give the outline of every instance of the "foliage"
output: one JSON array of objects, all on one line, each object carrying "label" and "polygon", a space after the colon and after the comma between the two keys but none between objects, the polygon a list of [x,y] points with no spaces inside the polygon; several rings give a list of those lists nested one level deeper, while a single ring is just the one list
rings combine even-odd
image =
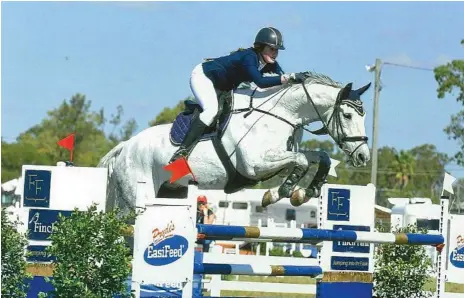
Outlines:
[{"label": "foliage", "polygon": [[[100,158],[114,146],[118,143],[131,137],[137,126],[135,120],[131,119],[127,122],[117,132],[117,128],[122,124],[123,108],[118,105],[116,115],[111,115],[111,119],[107,120],[103,108],[96,112],[90,110],[91,104],[83,94],[76,94],[68,101],[64,101],[58,108],[48,112],[48,116],[38,124],[30,128],[19,136],[16,142],[12,143],[2,142],[2,182],[17,178],[21,173],[21,166],[25,164],[56,165],[57,161],[69,159],[69,152],[59,147],[56,143],[71,133],[75,133],[74,164],[81,166],[96,166]],[[108,121],[111,126],[111,131],[106,137],[105,126]]]},{"label": "foliage", "polygon": [[[283,246],[279,246],[275,245],[272,249],[269,250],[269,256],[273,256],[290,257],[304,257],[301,252],[295,250],[293,253],[290,253],[290,250]],[[260,251],[260,255],[265,255],[266,253],[266,247],[265,243],[261,243]]]},{"label": "foliage", "polygon": [[171,108],[165,107],[156,117],[156,118],[150,121],[149,124],[150,128],[152,126],[164,124],[171,123],[175,120],[176,116],[185,109],[185,106],[184,101],[187,100],[194,100],[194,98],[192,97],[188,97],[183,100],[178,102],[178,103],[175,107]]},{"label": "foliage", "polygon": [[294,252],[293,250],[292,257],[299,257],[304,258],[303,254],[299,251],[295,250]]},{"label": "foliage", "polygon": [[[131,227],[126,222],[132,222],[135,218],[133,211],[126,215],[122,215],[118,209],[105,213],[97,210],[95,203],[85,211],[74,210],[71,216],[65,217],[60,215],[51,235],[52,245],[47,248],[47,253],[56,257],[54,273],[50,283],[54,286],[55,290],[49,294],[61,297],[82,297],[97,298],[113,297],[117,295],[128,296],[126,282],[130,273],[131,255],[131,250],[126,246],[123,235],[123,231]],[[42,297],[47,297],[46,293],[41,293]]]},{"label": "foliage", "polygon": [[[374,290],[377,298],[399,298],[430,297],[432,293],[423,292],[423,287],[427,282],[431,272],[431,267],[432,263],[430,257],[426,254],[425,246],[415,245],[382,244],[378,246],[374,256],[375,261],[374,278]],[[399,233],[426,233],[426,231],[420,230],[414,225],[410,225],[406,227],[396,229],[392,232]],[[383,231],[382,227],[378,226],[377,229]]]},{"label": "foliage", "polygon": [[25,248],[28,242],[25,235],[18,232],[16,228],[18,222],[16,221],[11,222],[8,217],[4,208],[2,208],[1,213],[1,295],[4,297],[26,297],[28,286],[26,281],[30,279],[31,275],[26,272]]},{"label": "foliage", "polygon": [[[449,94],[456,97],[457,101],[464,105],[464,59],[456,59],[444,65],[439,66],[434,69],[435,79],[438,83],[437,94],[440,99],[444,98],[446,94]],[[451,122],[444,130],[450,139],[456,140],[462,149],[456,153],[454,157],[459,165],[464,165],[464,110],[462,110],[451,116]],[[464,45],[464,40],[462,40],[460,44]],[[456,90],[458,94],[454,94]]]}]

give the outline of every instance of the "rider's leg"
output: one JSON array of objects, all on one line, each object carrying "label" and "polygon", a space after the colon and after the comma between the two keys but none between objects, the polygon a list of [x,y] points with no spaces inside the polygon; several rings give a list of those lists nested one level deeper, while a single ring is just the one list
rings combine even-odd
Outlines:
[{"label": "rider's leg", "polygon": [[189,129],[179,149],[174,154],[170,162],[173,161],[181,156],[185,156],[192,147],[199,139],[207,127],[211,125],[218,111],[218,103],[216,91],[212,82],[203,72],[202,65],[200,64],[193,69],[190,80],[190,86],[194,96],[199,101],[204,111],[199,115],[194,115]]},{"label": "rider's leg", "polygon": [[201,64],[199,65],[195,67],[192,73],[190,80],[190,85],[192,93],[199,102],[203,109],[202,113],[200,115],[200,120],[209,127],[218,113],[218,100],[216,91],[214,86],[212,82],[203,72]]}]

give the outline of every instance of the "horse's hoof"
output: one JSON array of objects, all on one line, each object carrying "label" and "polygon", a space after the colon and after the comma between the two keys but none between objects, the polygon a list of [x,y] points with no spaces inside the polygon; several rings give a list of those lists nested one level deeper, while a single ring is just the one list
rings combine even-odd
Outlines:
[{"label": "horse's hoof", "polygon": [[272,203],[271,201],[272,197],[271,192],[270,194],[270,190],[269,190],[265,192],[263,196],[262,203],[262,207],[266,207]]},{"label": "horse's hoof", "polygon": [[305,190],[300,188],[300,189],[294,191],[291,196],[290,198],[290,202],[292,206],[297,207],[302,205],[305,201]]},{"label": "horse's hoof", "polygon": [[266,207],[278,201],[278,198],[276,198],[271,190],[269,190],[264,193],[262,201],[262,207]]}]

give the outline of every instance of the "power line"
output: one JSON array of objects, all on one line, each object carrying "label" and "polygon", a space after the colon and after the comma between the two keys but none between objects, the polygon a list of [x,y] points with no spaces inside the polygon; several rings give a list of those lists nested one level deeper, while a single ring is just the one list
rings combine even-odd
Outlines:
[{"label": "power line", "polygon": [[426,71],[432,71],[433,73],[434,69],[433,68],[429,68],[425,67],[416,66],[401,64],[394,63],[388,62],[383,62],[383,64],[387,65],[391,65],[405,68],[409,68],[414,69]]}]

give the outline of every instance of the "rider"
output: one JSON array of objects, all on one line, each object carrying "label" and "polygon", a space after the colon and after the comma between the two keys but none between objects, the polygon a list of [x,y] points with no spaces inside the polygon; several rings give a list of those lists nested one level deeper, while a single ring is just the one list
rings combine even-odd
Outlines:
[{"label": "rider", "polygon": [[[265,88],[279,85],[290,82],[302,82],[303,78],[301,74],[285,74],[276,60],[279,50],[284,50],[283,40],[281,32],[275,28],[271,27],[267,27],[261,29],[256,35],[253,47],[246,49],[240,49],[231,53],[230,55],[212,59],[197,65],[192,72],[190,80],[190,87],[195,97],[200,103],[203,110],[200,114],[193,117],[190,127],[182,143],[171,159],[171,162],[182,156],[185,156],[193,145],[197,142],[204,131],[208,127],[212,124],[218,112],[218,104],[217,91],[229,91],[235,89],[243,82],[254,82],[259,88]],[[264,77],[263,73],[273,73],[277,75]]]}]

